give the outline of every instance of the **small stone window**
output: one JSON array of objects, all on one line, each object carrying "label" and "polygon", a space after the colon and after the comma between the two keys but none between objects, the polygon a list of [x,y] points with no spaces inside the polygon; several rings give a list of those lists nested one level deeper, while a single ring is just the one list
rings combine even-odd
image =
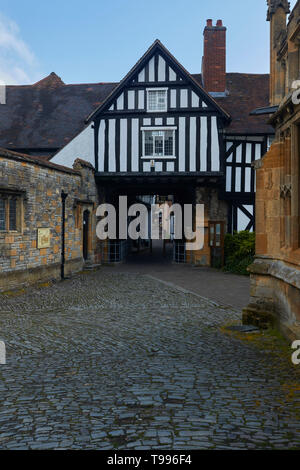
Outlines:
[{"label": "small stone window", "polygon": [[147,89],[147,111],[150,112],[166,112],[167,110],[167,89],[165,88],[162,88],[158,89]]},{"label": "small stone window", "polygon": [[20,196],[0,193],[0,231],[6,231],[4,232],[15,231],[20,231],[20,219],[21,201]]}]

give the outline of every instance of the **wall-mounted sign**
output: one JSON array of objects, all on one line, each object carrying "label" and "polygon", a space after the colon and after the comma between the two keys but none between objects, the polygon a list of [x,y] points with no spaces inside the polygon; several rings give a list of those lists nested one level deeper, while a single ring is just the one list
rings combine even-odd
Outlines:
[{"label": "wall-mounted sign", "polygon": [[50,247],[50,228],[38,228],[38,235],[37,248],[39,249],[46,248]]}]

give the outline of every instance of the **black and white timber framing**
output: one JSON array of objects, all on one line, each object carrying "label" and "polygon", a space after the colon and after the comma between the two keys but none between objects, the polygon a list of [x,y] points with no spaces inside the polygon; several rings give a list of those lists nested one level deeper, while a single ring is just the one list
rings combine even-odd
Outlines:
[{"label": "black and white timber framing", "polygon": [[[217,177],[220,198],[227,200],[230,208],[228,221],[229,231],[240,230],[252,230],[254,225],[255,172],[252,166],[253,161],[262,157],[267,148],[267,136],[228,136],[225,132],[226,127],[230,121],[230,117],[176,60],[159,41],[155,41],[147,52],[99,107],[87,119],[85,129],[55,155],[52,161],[68,166],[79,156],[93,164],[96,170],[96,176],[100,177],[123,175],[167,175],[178,176],[185,174],[208,178]],[[168,132],[168,152],[150,155],[145,150],[145,140],[149,132],[160,133]],[[165,95],[165,109],[152,111],[149,107],[149,92],[157,90]],[[158,145],[163,145],[161,140]]]}]

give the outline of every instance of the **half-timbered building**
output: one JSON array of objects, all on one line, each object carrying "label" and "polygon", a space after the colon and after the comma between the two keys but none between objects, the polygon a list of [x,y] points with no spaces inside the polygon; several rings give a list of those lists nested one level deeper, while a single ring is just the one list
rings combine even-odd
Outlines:
[{"label": "half-timbered building", "polygon": [[[40,153],[57,164],[72,167],[74,160],[79,157],[95,167],[95,176],[101,198],[108,202],[117,202],[118,195],[126,195],[133,200],[142,195],[172,195],[175,202],[205,203],[205,223],[206,229],[205,246],[202,252],[184,257],[196,264],[206,265],[211,263],[213,250],[221,247],[224,233],[229,232],[254,229],[255,174],[252,163],[265,155],[274,130],[264,123],[264,117],[250,115],[251,110],[268,105],[268,75],[226,74],[226,30],[220,19],[214,27],[212,20],[208,20],[204,32],[204,52],[201,75],[191,75],[157,39],[119,84],[66,85],[54,74],[21,92],[34,97],[34,113],[51,120],[52,128],[42,122],[39,129],[23,128],[22,148],[12,129],[13,118],[10,122],[11,141],[5,147],[33,154]],[[18,102],[19,90],[11,88],[7,92],[8,104]],[[0,146],[3,131],[0,127]]]}]

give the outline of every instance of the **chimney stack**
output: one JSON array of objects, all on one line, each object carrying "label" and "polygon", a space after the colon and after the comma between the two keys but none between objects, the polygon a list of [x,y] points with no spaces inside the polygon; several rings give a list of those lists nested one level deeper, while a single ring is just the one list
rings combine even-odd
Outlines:
[{"label": "chimney stack", "polygon": [[207,24],[204,30],[204,55],[202,61],[202,78],[204,87],[207,92],[213,93],[225,93],[226,87],[226,27],[223,26],[222,20],[218,20],[214,27],[212,19],[208,19]]}]

